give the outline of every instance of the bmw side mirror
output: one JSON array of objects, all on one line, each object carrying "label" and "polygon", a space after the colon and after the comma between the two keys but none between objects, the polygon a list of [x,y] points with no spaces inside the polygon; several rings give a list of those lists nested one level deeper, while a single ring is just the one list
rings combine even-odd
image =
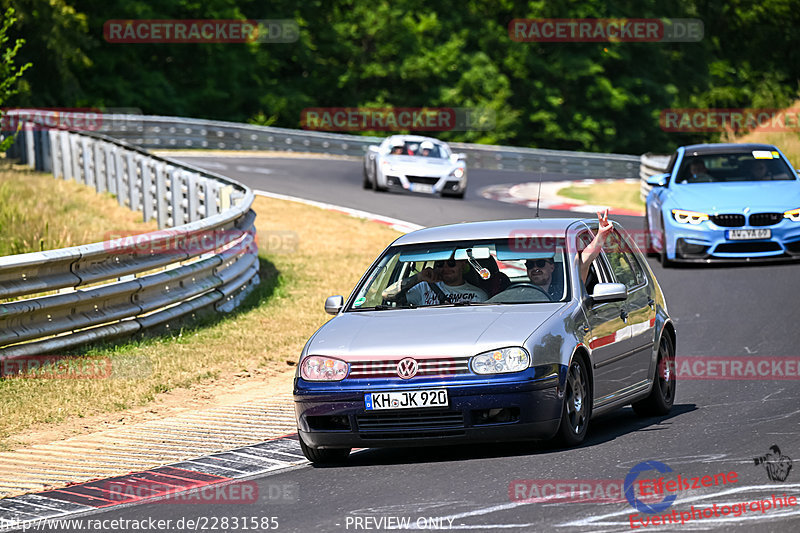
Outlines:
[{"label": "bmw side mirror", "polygon": [[657,174],[650,176],[645,180],[648,185],[656,187],[665,187],[669,180],[671,174],[665,173]]},{"label": "bmw side mirror", "polygon": [[467,157],[465,153],[454,153],[452,154],[451,155],[451,160],[453,163],[457,163],[459,161],[465,161]]},{"label": "bmw side mirror", "polygon": [[628,297],[626,285],[619,283],[599,283],[595,285],[591,298],[593,303],[608,302],[623,301]]},{"label": "bmw side mirror", "polygon": [[340,311],[343,306],[344,301],[342,295],[335,295],[327,298],[325,302],[325,310],[327,314],[336,315]]}]

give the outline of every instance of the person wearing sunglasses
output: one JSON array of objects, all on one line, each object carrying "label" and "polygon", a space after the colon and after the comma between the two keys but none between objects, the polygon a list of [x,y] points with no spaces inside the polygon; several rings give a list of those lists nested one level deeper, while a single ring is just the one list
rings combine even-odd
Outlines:
[{"label": "person wearing sunglasses", "polygon": [[[527,273],[531,282],[544,290],[553,302],[561,300],[563,293],[563,276],[552,277],[556,268],[553,253],[550,257],[535,259],[527,259],[526,264]],[[582,282],[586,283],[591,264],[600,253],[608,236],[613,228],[612,224],[608,220],[608,211],[597,212],[599,224],[597,233],[591,242],[580,254],[580,274]]]},{"label": "person wearing sunglasses", "polygon": [[405,293],[407,302],[415,306],[422,306],[471,302],[483,302],[489,297],[484,290],[464,281],[464,270],[470,268],[466,261],[449,259],[442,261],[435,261],[433,268],[429,267],[424,268],[417,274],[405,279],[384,291],[383,297],[391,300],[396,299],[400,294]]}]

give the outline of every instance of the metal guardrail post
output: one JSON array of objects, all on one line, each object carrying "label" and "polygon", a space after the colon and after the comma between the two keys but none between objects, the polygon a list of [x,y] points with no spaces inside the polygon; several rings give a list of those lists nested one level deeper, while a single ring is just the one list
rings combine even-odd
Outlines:
[{"label": "metal guardrail post", "polygon": [[[251,190],[225,177],[182,163],[154,156],[141,149],[100,135],[60,131],[32,132],[28,124],[24,135],[17,136],[16,145],[28,164],[51,169],[55,178],[70,178],[117,194],[119,204],[129,203],[131,209],[143,211],[147,220],[156,214],[160,227],[178,226],[134,237],[121,235],[106,242],[16,256],[0,257],[0,360],[61,350],[88,342],[132,333],[204,310],[228,311],[240,303],[245,295],[258,281],[258,266],[254,238],[254,214],[250,209],[254,196]],[[219,230],[228,238],[236,230],[242,235],[228,246],[217,248]],[[212,243],[212,249],[198,248],[197,243]],[[201,204],[210,216],[202,217]]]},{"label": "metal guardrail post", "polygon": [[23,163],[28,165],[28,167],[32,169],[35,168],[35,158],[34,133],[30,126],[25,128],[23,132],[24,138],[24,158]]},{"label": "metal guardrail post", "polygon": [[[156,206],[156,218],[159,229],[162,229],[168,226],[168,215],[169,205],[167,194],[166,180],[167,166],[163,164],[157,163],[155,167]],[[178,225],[173,223],[172,226]]]}]

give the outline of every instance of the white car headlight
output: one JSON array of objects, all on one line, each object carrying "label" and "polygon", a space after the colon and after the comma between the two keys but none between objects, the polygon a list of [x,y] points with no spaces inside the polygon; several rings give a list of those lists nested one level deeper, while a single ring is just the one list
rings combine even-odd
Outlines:
[{"label": "white car headlight", "polygon": [[677,223],[697,225],[704,221],[708,220],[709,218],[708,214],[697,212],[677,209],[673,209],[672,214]]},{"label": "white car headlight", "polygon": [[518,347],[508,347],[479,354],[473,357],[471,361],[472,370],[478,374],[490,374],[518,372],[528,368],[530,361],[530,357],[528,353],[524,348]]},{"label": "white car headlight", "polygon": [[465,173],[465,171],[463,167],[458,167],[452,171],[450,175],[456,178],[461,178]]},{"label": "white car headlight", "polygon": [[792,221],[796,222],[800,222],[800,208],[796,209],[790,210],[784,213],[784,217],[789,219]]},{"label": "white car headlight", "polygon": [[309,356],[303,360],[301,367],[301,377],[308,381],[339,381],[344,379],[348,373],[348,364],[344,361],[335,358],[320,356]]}]

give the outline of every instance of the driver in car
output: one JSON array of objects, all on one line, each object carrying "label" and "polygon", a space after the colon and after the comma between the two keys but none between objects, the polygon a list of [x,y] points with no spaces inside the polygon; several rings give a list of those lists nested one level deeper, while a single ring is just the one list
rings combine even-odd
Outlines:
[{"label": "driver in car", "polygon": [[432,152],[434,149],[434,144],[430,141],[423,141],[420,145],[420,151],[418,155],[425,157],[433,157]]},{"label": "driver in car", "polygon": [[406,292],[406,301],[410,304],[417,306],[435,305],[448,303],[483,302],[489,297],[483,290],[464,281],[463,276],[465,269],[472,268],[463,260],[450,259],[445,261],[436,261],[433,268],[427,267],[420,272],[387,288],[382,295],[385,299],[392,300],[396,299],[402,292]]},{"label": "driver in car", "polygon": [[391,142],[391,155],[405,155],[405,143],[400,139],[393,139]]}]

